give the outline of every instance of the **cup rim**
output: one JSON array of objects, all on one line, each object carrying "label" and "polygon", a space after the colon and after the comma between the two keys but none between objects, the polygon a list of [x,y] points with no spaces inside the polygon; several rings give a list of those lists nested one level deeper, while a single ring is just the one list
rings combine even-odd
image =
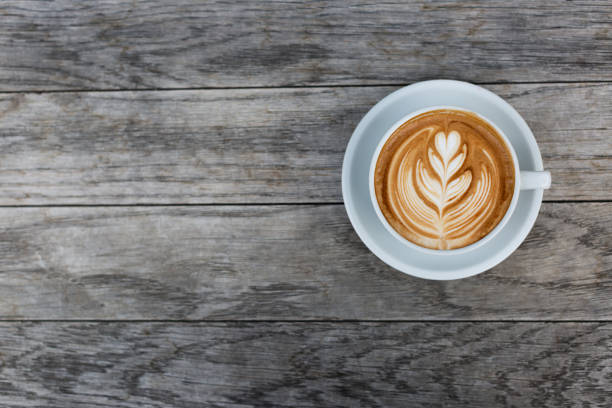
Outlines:
[{"label": "cup rim", "polygon": [[[511,217],[516,207],[520,190],[520,170],[517,155],[512,145],[507,137],[499,127],[493,122],[480,113],[464,108],[451,105],[433,105],[428,107],[416,110],[405,115],[393,124],[386,132],[378,143],[371,160],[369,174],[368,178],[370,198],[376,214],[379,220],[388,231],[398,240],[408,247],[430,255],[457,255],[465,253],[477,248],[488,242],[501,230]],[[380,152],[389,138],[402,124],[416,116],[430,111],[443,109],[456,110],[473,114],[491,126],[498,132],[510,153],[514,164],[515,179],[513,195],[509,206],[504,216],[492,230],[487,234],[476,242],[460,248],[442,250],[423,247],[408,240],[396,231],[388,222],[380,209],[376,195],[374,185],[374,173]]]}]

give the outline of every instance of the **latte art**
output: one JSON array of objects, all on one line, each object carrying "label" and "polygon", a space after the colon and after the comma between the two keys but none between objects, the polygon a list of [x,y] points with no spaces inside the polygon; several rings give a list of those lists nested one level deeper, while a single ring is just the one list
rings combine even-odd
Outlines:
[{"label": "latte art", "polygon": [[[428,159],[437,176],[430,175],[422,160],[418,159],[416,166],[416,173],[413,177],[409,162],[404,158],[400,165],[397,189],[400,200],[393,202],[404,215],[417,223],[420,228],[433,236],[445,241],[467,235],[471,229],[476,229],[489,213],[492,203],[490,171],[484,166],[481,173],[476,190],[467,197],[452,211],[445,211],[451,205],[464,197],[472,182],[471,170],[466,170],[456,178],[452,179],[465,161],[466,147],[464,143],[460,153],[453,158],[459,147],[460,135],[454,130],[447,137],[442,131],[436,134],[435,139],[436,153],[429,147],[428,152]],[[426,197],[426,201],[421,199],[419,193]],[[416,179],[416,186],[412,180]]]},{"label": "latte art", "polygon": [[379,207],[390,225],[405,238],[419,245],[434,249],[453,249],[463,247],[475,242],[492,230],[499,222],[508,208],[514,189],[514,169],[511,156],[503,140],[489,124],[478,117],[463,111],[445,110],[428,112],[406,122],[393,133],[382,149],[375,170],[375,188]]}]

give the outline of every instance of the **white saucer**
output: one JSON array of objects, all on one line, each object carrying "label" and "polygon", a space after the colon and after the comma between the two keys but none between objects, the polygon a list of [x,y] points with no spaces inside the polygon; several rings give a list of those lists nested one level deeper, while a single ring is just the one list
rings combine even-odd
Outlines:
[{"label": "white saucer", "polygon": [[361,120],[350,139],[345,153],[342,172],[342,190],[345,207],[352,225],[363,242],[381,260],[398,270],[414,276],[428,279],[445,280],[464,278],[486,271],[507,258],[524,240],[534,224],[542,202],[543,190],[521,191],[516,209],[507,223],[493,239],[468,253],[442,256],[429,255],[407,247],[388,232],[377,217],[369,196],[368,176],[370,162],[379,141],[394,123],[408,113],[431,106],[448,105],[469,109],[490,119],[506,134],[517,154],[520,170],[543,171],[541,156],[533,134],[524,120],[512,106],[490,91],[469,83],[449,80],[434,80],[416,83],[393,92],[375,105]]}]

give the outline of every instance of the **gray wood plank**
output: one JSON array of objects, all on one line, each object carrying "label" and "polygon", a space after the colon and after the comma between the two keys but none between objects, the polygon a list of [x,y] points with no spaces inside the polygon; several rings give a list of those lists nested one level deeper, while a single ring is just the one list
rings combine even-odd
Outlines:
[{"label": "gray wood plank", "polygon": [[126,323],[0,323],[1,382],[0,403],[5,407],[185,407],[354,407],[360,406],[415,407],[604,407],[612,404],[612,324],[606,323],[327,323],[250,323],[228,324]]},{"label": "gray wood plank", "polygon": [[537,2],[518,0],[429,2],[423,1],[370,3],[354,0],[337,3],[329,1],[311,2],[291,1],[241,2],[214,1],[196,2],[185,0],[169,2],[159,0],[137,1],[96,0],[12,1],[1,2],[2,28],[0,35],[0,90],[96,89],[305,85],[320,84],[400,84],[422,79],[448,77],[477,82],[526,82],[561,80],[612,80],[611,14],[609,2]]},{"label": "gray wood plank", "polygon": [[[175,203],[253,203],[342,202],[340,183],[341,167],[345,147],[355,126],[369,108],[396,88],[388,87],[295,89],[64,93],[52,94],[0,94],[0,205]],[[547,84],[488,86],[511,102],[530,124],[540,145],[546,168],[553,172],[553,188],[545,193],[545,199],[556,200],[612,199],[612,84]]]},{"label": "gray wood plank", "polygon": [[0,208],[0,319],[170,319],[259,320],[330,319],[487,320],[503,319],[524,320],[612,319],[612,203],[545,203],[535,227],[523,245],[511,257],[491,271],[469,279],[445,282],[414,279],[385,265],[366,249],[353,231],[342,205],[270,206]]}]

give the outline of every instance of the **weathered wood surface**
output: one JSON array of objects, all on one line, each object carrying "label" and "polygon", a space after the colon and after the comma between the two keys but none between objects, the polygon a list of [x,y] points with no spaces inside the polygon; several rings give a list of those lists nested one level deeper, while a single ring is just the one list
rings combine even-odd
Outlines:
[{"label": "weathered wood surface", "polygon": [[351,227],[342,205],[270,206],[1,208],[0,242],[0,318],[5,319],[211,319],[221,320],[364,319],[473,319],[612,320],[612,205],[608,203],[546,203],[531,234],[517,252],[491,271],[470,279],[446,282],[428,281],[409,277],[385,265],[366,249]]},{"label": "weathered wood surface", "polygon": [[1,323],[0,328],[0,356],[1,362],[0,403],[4,407],[59,407],[88,406],[120,408],[145,407],[227,407],[467,407],[480,408],[503,407],[604,407],[612,405],[612,324],[606,323],[232,323],[185,324],[166,323]]},{"label": "weathered wood surface", "polygon": [[[9,1],[0,2],[0,153],[0,207],[0,239],[0,321],[0,340],[0,405],[8,407],[298,407],[350,406],[425,407],[608,407],[612,401],[612,202],[570,202],[577,200],[612,200],[612,9],[609,2],[536,2],[521,0],[386,3],[174,1]],[[492,271],[461,281],[434,282],[411,278],[386,266],[364,247],[350,225],[341,202],[340,171],[344,149],[357,122],[373,104],[400,85],[443,76],[488,85],[517,108],[534,131],[553,182],[545,203],[533,231],[518,251]],[[188,88],[242,88],[269,89],[184,90]],[[162,204],[218,204],[207,206],[166,206]]]},{"label": "weathered wood surface", "polygon": [[48,2],[34,1],[3,1],[0,7],[2,30],[0,34],[0,90],[19,90],[220,87],[331,84],[402,84],[422,79],[449,77],[476,82],[530,82],[558,80],[612,80],[611,11],[609,2],[589,2],[505,0],[471,2],[455,1],[442,3],[425,1],[368,3],[360,1],[327,2],[268,1],[264,2],[190,1],[90,1],[57,0]]},{"label": "weathered wood surface", "polygon": [[[387,87],[293,89],[70,93],[48,94],[0,94],[0,205],[176,203],[253,203],[342,202],[340,180],[343,154],[354,127],[371,106],[396,88]],[[556,200],[612,199],[612,84],[583,84],[507,85],[488,87],[512,103],[529,123],[539,143],[546,168],[552,171],[553,187],[545,193],[545,199]]]}]

